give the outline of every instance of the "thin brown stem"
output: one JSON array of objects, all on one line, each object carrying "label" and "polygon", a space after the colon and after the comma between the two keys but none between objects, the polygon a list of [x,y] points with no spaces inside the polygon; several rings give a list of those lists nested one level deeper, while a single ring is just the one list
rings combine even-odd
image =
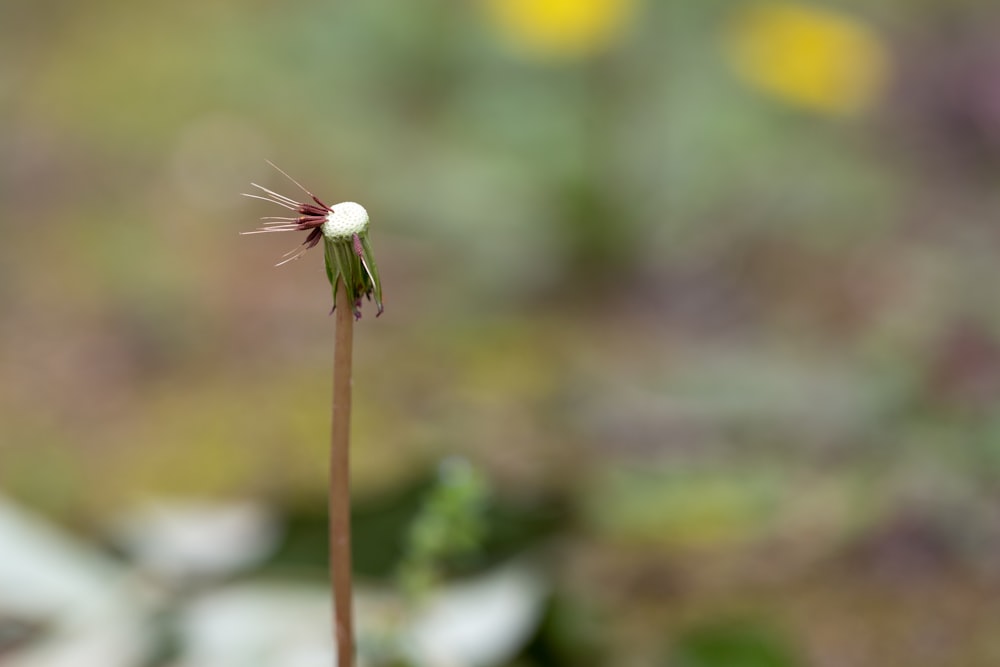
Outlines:
[{"label": "thin brown stem", "polygon": [[349,461],[353,331],[354,320],[352,306],[342,280],[336,293],[336,321],[335,338],[329,494],[329,561],[334,611],[333,629],[337,647],[337,667],[354,667],[354,643],[352,591]]}]

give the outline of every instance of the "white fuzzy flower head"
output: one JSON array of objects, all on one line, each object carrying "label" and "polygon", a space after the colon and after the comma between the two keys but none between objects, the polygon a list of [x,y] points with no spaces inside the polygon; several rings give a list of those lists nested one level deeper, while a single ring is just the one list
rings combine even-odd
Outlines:
[{"label": "white fuzzy flower head", "polygon": [[336,240],[352,239],[354,235],[359,235],[366,231],[369,223],[369,217],[365,208],[356,202],[342,202],[332,206],[322,225],[322,233],[327,239]]},{"label": "white fuzzy flower head", "polygon": [[274,167],[308,195],[308,201],[299,201],[259,185],[252,184],[261,194],[244,194],[251,198],[263,200],[287,209],[296,215],[266,216],[260,227],[243,234],[261,234],[287,232],[309,232],[300,246],[286,253],[278,266],[300,258],[308,250],[323,242],[327,276],[333,289],[335,303],[338,286],[343,284],[352,303],[355,317],[361,318],[361,297],[374,298],[379,314],[383,311],[381,284],[368,232],[369,217],[365,208],[356,202],[343,202],[331,207],[272,163]]}]

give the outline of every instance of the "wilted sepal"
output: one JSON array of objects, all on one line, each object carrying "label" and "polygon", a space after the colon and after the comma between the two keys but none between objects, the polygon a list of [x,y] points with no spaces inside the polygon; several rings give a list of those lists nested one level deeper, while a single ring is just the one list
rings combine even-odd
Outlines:
[{"label": "wilted sepal", "polygon": [[324,236],[324,246],[327,277],[330,282],[334,299],[334,311],[336,307],[336,293],[342,280],[346,288],[348,297],[353,306],[353,312],[356,319],[361,319],[361,300],[363,296],[370,300],[373,296],[377,307],[377,316],[383,312],[381,283],[367,230],[348,238]]}]

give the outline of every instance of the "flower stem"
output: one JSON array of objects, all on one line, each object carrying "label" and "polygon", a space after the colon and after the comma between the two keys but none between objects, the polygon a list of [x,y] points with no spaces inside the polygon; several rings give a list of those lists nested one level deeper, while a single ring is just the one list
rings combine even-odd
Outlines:
[{"label": "flower stem", "polygon": [[329,492],[329,562],[334,612],[333,630],[337,648],[337,667],[354,667],[354,632],[353,628],[349,465],[352,356],[354,314],[344,282],[340,280],[336,292],[333,392]]}]

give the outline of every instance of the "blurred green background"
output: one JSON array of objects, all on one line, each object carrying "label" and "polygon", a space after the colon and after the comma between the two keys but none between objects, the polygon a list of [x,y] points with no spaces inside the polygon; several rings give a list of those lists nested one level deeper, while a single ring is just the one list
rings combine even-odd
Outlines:
[{"label": "blurred green background", "polygon": [[[441,460],[462,456],[491,489],[480,548],[448,566],[436,589],[470,585],[513,570],[527,577],[498,587],[521,602],[491,622],[512,628],[490,655],[394,648],[415,665],[665,665],[672,667],[986,666],[1000,663],[1000,8],[987,0],[747,2],[741,0],[0,1],[0,520],[4,512],[48,535],[37,557],[15,555],[29,541],[0,530],[0,662],[18,667],[295,666],[328,664],[322,647],[304,652],[310,638],[279,639],[248,658],[203,651],[219,622],[246,638],[259,631],[230,619],[215,598],[295,585],[318,595],[323,610],[323,532],[333,322],[320,251],[279,269],[271,266],[301,235],[237,236],[277,210],[239,196],[253,181],[295,197],[294,188],[264,161],[272,160],[328,202],[362,201],[372,217],[372,240],[381,266],[387,312],[368,310],[356,329],[353,447],[357,571],[375,610],[361,619],[367,665],[386,665],[365,618],[381,619],[390,645],[408,628],[422,601],[403,606],[384,602],[399,592],[391,573],[406,560],[408,528],[435,480]],[[59,644],[71,641],[62,614],[73,607],[54,584],[36,588],[17,562],[70,571],[99,560],[134,624],[103,648],[59,663]],[[201,570],[171,562],[149,515],[198,506],[167,522],[204,548],[208,560],[243,543],[205,526],[205,512],[248,506],[254,564]],[[303,609],[284,598],[261,597],[260,628]],[[446,621],[440,647],[462,634]]]}]

